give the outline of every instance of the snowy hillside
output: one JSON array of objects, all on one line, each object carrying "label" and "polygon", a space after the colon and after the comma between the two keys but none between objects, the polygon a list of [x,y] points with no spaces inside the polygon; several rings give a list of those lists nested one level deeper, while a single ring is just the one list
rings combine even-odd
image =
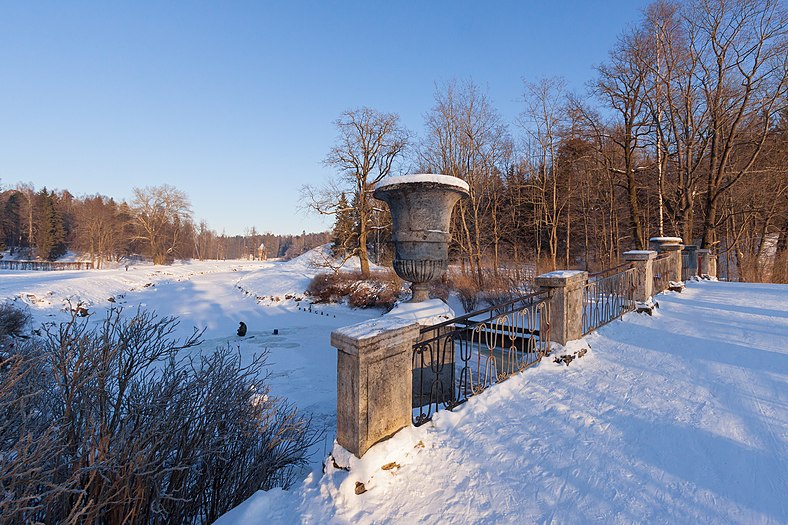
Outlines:
[{"label": "snowy hillside", "polygon": [[[375,446],[359,461],[337,447],[323,474],[313,473],[299,490],[261,492],[219,520],[222,525],[246,523],[451,523],[455,524],[544,523],[721,523],[788,523],[788,286],[692,282],[684,293],[658,297],[661,307],[653,317],[631,314],[585,339],[592,351],[568,367],[544,360],[542,364],[492,388],[453,412],[439,412],[433,424],[403,430],[390,440]],[[356,495],[357,482],[363,484],[366,492]]]}]

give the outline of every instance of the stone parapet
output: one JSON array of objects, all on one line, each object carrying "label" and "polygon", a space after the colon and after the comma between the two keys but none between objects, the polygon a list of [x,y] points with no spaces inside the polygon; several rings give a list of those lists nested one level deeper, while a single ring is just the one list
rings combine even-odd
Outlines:
[{"label": "stone parapet", "polygon": [[698,247],[695,245],[684,245],[683,252],[686,256],[687,267],[683,269],[684,274],[689,278],[693,277],[698,275]]},{"label": "stone parapet", "polygon": [[652,250],[633,250],[623,253],[623,259],[628,262],[634,263],[636,270],[636,282],[634,300],[645,305],[649,305],[653,294],[653,269],[652,264],[658,253]]},{"label": "stone parapet", "polygon": [[717,256],[712,253],[710,249],[698,249],[699,261],[699,275],[707,277],[716,277],[717,270],[716,268]]},{"label": "stone parapet", "polygon": [[401,429],[411,424],[412,374],[412,346],[419,336],[420,325],[411,319],[385,317],[338,329],[331,334],[331,343],[337,350],[337,443],[360,458],[372,445],[389,437]]},{"label": "stone parapet", "polygon": [[684,247],[682,243],[682,239],[677,237],[654,237],[650,239],[650,241],[653,247],[654,245],[659,253],[670,253],[674,262],[674,267],[670,280],[679,284],[682,280],[682,251]]},{"label": "stone parapet", "polygon": [[588,273],[584,271],[576,271],[564,270],[551,272],[537,276],[536,283],[541,289],[549,291],[550,327],[550,337],[552,341],[565,345],[568,341],[582,338],[583,286],[588,282]]}]

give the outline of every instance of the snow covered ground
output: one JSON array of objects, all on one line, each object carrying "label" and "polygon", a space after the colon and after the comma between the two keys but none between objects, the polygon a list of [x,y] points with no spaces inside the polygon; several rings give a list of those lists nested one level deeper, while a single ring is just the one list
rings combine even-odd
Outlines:
[{"label": "snow covered ground", "polygon": [[[222,525],[246,523],[439,523],[487,524],[510,523],[721,523],[788,523],[788,286],[706,282],[692,282],[683,293],[658,296],[661,308],[652,316],[631,314],[572,346],[588,344],[592,350],[568,367],[547,361],[475,397],[454,412],[441,411],[430,425],[405,429],[386,442],[376,445],[359,461],[337,447],[323,474],[314,472],[298,490],[260,492],[219,520]],[[366,492],[356,495],[356,483],[363,483]]]},{"label": "snow covered ground", "polygon": [[[336,448],[323,474],[320,463],[332,446],[336,397],[336,354],[329,344],[330,330],[381,314],[337,305],[308,307],[300,298],[315,269],[309,260],[320,255],[314,253],[289,262],[218,261],[182,263],[166,267],[144,266],[84,272],[0,272],[0,297],[28,303],[37,323],[66,319],[65,300],[84,301],[96,315],[111,305],[109,298],[128,309],[141,305],[182,318],[181,331],[190,334],[192,326],[205,327],[206,351],[223,344],[239,345],[246,356],[268,349],[273,392],[294,402],[327,428],[327,441],[316,449],[313,472],[294,490],[260,492],[223,517],[219,523],[635,523],[788,523],[788,286],[691,281],[684,293],[658,296],[661,308],[652,316],[629,314],[584,340],[592,349],[568,367],[547,360],[474,398],[454,412],[441,411],[430,425],[408,429],[374,447],[359,461]],[[246,338],[234,336],[240,320],[250,327]],[[356,482],[364,483],[366,493],[355,495]]]},{"label": "snow covered ground", "polygon": [[[379,310],[355,310],[339,305],[314,305],[310,308],[306,301],[300,301],[313,275],[325,270],[314,265],[322,262],[322,249],[316,249],[288,262],[230,261],[202,261],[179,262],[171,266],[135,265],[113,269],[88,271],[0,271],[0,301],[9,300],[28,305],[36,324],[64,321],[70,317],[67,305],[82,302],[98,320],[113,303],[131,312],[139,306],[153,309],[161,316],[178,316],[181,322],[178,331],[181,336],[191,335],[194,327],[205,328],[203,351],[211,351],[221,345],[237,346],[246,357],[268,351],[269,382],[275,395],[285,397],[302,411],[313,414],[313,422],[326,428],[325,441],[314,448],[314,468],[319,468],[322,458],[330,451],[335,432],[336,394],[336,351],[328,344],[331,330],[382,314]],[[236,337],[236,332],[241,320],[249,327],[245,338]]]}]

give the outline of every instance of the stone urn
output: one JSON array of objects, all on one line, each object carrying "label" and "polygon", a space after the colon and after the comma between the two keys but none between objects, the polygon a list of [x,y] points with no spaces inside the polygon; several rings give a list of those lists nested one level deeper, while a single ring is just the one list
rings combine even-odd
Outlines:
[{"label": "stone urn", "polygon": [[660,252],[681,250],[683,241],[681,237],[650,237],[649,242],[652,249]]},{"label": "stone urn", "polygon": [[395,247],[394,270],[402,279],[411,282],[412,297],[410,302],[420,302],[429,299],[428,283],[443,276],[448,265],[449,229],[452,210],[459,199],[469,195],[468,184],[456,177],[436,174],[418,174],[390,177],[383,180],[374,191],[374,197],[387,203],[392,217],[392,239]]}]

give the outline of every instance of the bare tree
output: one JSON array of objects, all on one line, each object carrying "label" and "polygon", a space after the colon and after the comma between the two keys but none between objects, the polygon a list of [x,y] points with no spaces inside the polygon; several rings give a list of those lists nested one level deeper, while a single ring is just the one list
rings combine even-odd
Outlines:
[{"label": "bare tree", "polygon": [[641,218],[641,210],[638,192],[640,186],[635,175],[646,167],[641,161],[642,142],[648,131],[644,94],[647,72],[643,65],[649,61],[645,56],[651,52],[648,40],[642,32],[633,30],[620,38],[615,48],[611,51],[609,63],[597,67],[599,75],[595,88],[596,94],[614,110],[616,118],[607,137],[620,148],[619,155],[620,162],[612,161],[610,168],[613,172],[624,175],[628,198],[630,221],[630,232],[636,246],[640,249],[646,248],[646,236]]},{"label": "bare tree", "polygon": [[[486,95],[471,81],[459,84],[455,80],[436,90],[434,107],[426,116],[427,133],[419,154],[419,161],[423,170],[459,177],[469,184],[469,198],[458,203],[456,216],[460,234],[455,238],[466,258],[463,263],[468,262],[479,286],[483,280],[483,268],[482,261],[485,245],[491,232],[495,230],[494,224],[488,230],[486,223],[492,219],[497,220],[492,214],[492,197],[512,154],[512,143],[506,126]],[[493,239],[496,247],[499,239]]]},{"label": "bare tree", "polygon": [[700,58],[700,80],[709,117],[708,132],[710,136],[702,244],[706,249],[717,244],[718,215],[721,198],[744,177],[750,173],[763,149],[771,124],[785,103],[788,78],[788,20],[785,10],[776,0],[728,0],[724,1],[696,0],[688,11],[687,22],[699,36],[693,43],[693,50]]},{"label": "bare tree", "polygon": [[161,186],[140,188],[134,188],[131,207],[133,211],[133,220],[136,227],[136,233],[135,238],[143,242],[147,247],[154,264],[163,264],[175,257],[178,248],[186,229],[191,227],[191,207],[187,194],[167,184]]},{"label": "bare tree", "polygon": [[557,268],[558,237],[559,224],[564,220],[564,212],[571,199],[568,191],[559,192],[559,142],[567,124],[568,114],[565,103],[565,80],[558,78],[549,78],[536,82],[525,82],[524,101],[527,109],[521,114],[520,122],[529,138],[531,172],[535,175],[530,178],[530,184],[537,199],[536,206],[540,211],[537,221],[545,226],[548,232],[548,244],[552,269]]},{"label": "bare tree", "polygon": [[354,196],[351,205],[356,217],[357,245],[350,253],[359,257],[362,275],[367,278],[370,274],[367,245],[376,201],[371,195],[377,183],[395,170],[396,165],[408,143],[409,134],[400,124],[398,114],[386,113],[367,107],[345,111],[335,123],[339,133],[336,143],[325,159],[325,164],[338,170],[339,177],[321,188],[306,186],[301,189],[307,206],[318,213],[335,215],[349,210],[341,205],[341,195],[346,192]]},{"label": "bare tree", "polygon": [[673,223],[675,233],[690,243],[693,237],[693,219],[709,136],[707,132],[708,114],[703,103],[699,71],[701,59],[694,50],[698,33],[684,23],[680,6],[665,0],[659,0],[647,8],[644,31],[655,39],[656,56],[645,65],[651,73],[645,95],[656,134],[654,141],[658,157],[657,162],[660,205],[663,201],[663,184],[667,184],[668,189],[664,191],[664,206],[668,214],[667,219]]}]

